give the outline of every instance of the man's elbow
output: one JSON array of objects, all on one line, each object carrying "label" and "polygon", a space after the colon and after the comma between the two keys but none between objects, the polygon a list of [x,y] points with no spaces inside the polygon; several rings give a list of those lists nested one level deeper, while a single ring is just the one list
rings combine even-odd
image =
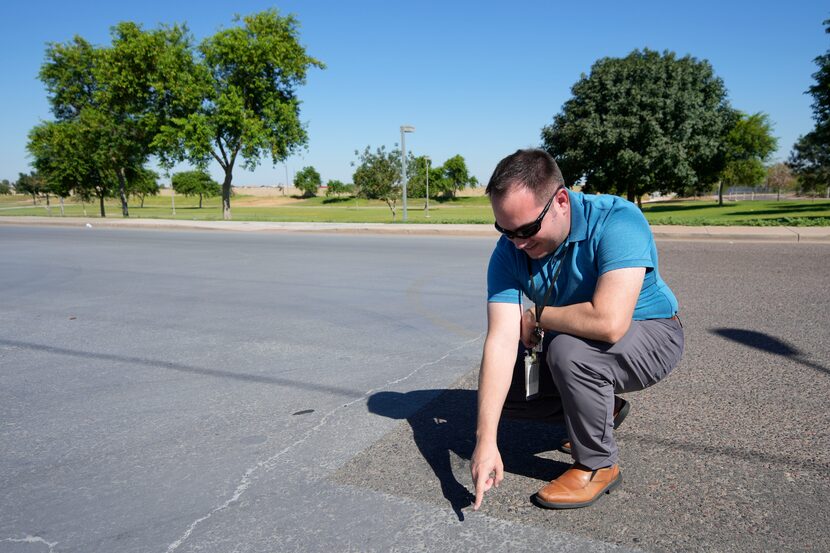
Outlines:
[{"label": "man's elbow", "polygon": [[603,333],[602,341],[612,344],[619,342],[627,333],[631,325],[631,320],[610,321],[606,326]]}]

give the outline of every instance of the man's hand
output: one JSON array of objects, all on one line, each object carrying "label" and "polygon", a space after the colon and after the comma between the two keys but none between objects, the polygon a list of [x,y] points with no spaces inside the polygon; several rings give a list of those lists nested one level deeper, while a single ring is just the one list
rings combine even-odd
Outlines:
[{"label": "man's hand", "polygon": [[521,340],[526,349],[530,349],[537,344],[538,338],[534,332],[536,324],[536,319],[534,309],[526,309],[523,314],[521,321]]},{"label": "man's hand", "polygon": [[497,447],[494,443],[490,445],[484,445],[480,442],[478,442],[471,458],[471,473],[475,488],[475,497],[474,510],[478,510],[481,505],[484,493],[489,490],[494,486],[498,487],[504,478],[503,467],[503,463]]}]

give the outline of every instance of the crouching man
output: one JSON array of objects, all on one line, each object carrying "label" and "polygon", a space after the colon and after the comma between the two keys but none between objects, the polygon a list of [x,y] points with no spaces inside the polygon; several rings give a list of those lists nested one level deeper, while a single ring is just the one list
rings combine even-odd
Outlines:
[{"label": "crouching man", "polygon": [[[503,465],[497,444],[497,430],[500,417],[564,420],[569,438],[561,446],[573,456],[574,464],[563,474],[540,489],[533,498],[539,506],[558,509],[589,506],[623,480],[618,465],[619,452],[612,431],[628,413],[629,403],[614,394],[642,390],[667,376],[680,360],[684,345],[683,328],[677,316],[678,300],[659,275],[657,252],[649,225],[636,205],[614,195],[589,195],[568,191],[554,158],[542,150],[520,150],[499,162],[486,189],[501,236],[491,256],[488,271],[488,325],[479,378],[476,446],[470,462],[477,510],[485,492],[503,480]],[[531,299],[535,307],[523,311],[522,294]]]}]

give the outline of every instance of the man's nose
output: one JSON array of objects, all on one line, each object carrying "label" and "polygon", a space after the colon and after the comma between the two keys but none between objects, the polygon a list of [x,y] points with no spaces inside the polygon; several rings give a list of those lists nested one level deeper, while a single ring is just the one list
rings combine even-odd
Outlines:
[{"label": "man's nose", "polygon": [[523,250],[527,247],[528,244],[530,239],[526,238],[520,238],[516,237],[512,239],[511,239],[514,244],[518,249]]}]

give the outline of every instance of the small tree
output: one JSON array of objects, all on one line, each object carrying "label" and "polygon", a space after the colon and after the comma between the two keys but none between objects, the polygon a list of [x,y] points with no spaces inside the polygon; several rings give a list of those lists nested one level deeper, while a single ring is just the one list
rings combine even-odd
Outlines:
[{"label": "small tree", "polygon": [[353,181],[358,195],[365,198],[384,200],[391,212],[393,221],[396,217],[396,208],[397,202],[401,197],[401,156],[399,150],[387,151],[384,146],[379,147],[373,153],[368,145],[363,152],[355,151],[359,163],[353,175]]},{"label": "small tree", "polygon": [[476,178],[469,175],[465,160],[461,155],[456,155],[446,161],[443,166],[445,177],[449,185],[449,192],[454,199],[458,191],[468,186],[475,186],[479,183]]},{"label": "small tree", "polygon": [[202,169],[182,172],[174,174],[171,179],[171,185],[174,191],[187,197],[199,195],[199,207],[201,210],[203,203],[203,197],[213,197],[221,195],[221,185],[213,180],[207,172]]},{"label": "small tree", "polygon": [[159,175],[154,171],[143,168],[140,168],[136,171],[132,171],[128,173],[127,184],[127,192],[131,195],[140,199],[140,207],[143,208],[146,196],[155,196],[159,194],[160,188],[158,183]]},{"label": "small tree", "polygon": [[338,196],[352,193],[354,189],[354,186],[345,184],[338,180],[328,180],[326,187],[326,197]]},{"label": "small tree", "polygon": [[322,183],[320,174],[311,165],[303,168],[295,174],[294,181],[295,186],[303,192],[303,197],[314,197]]},{"label": "small tree", "polygon": [[777,200],[780,201],[781,189],[788,190],[793,188],[795,181],[795,179],[789,166],[784,163],[777,163],[767,168],[767,182],[768,186],[776,189],[777,195]]},{"label": "small tree", "polygon": [[0,183],[0,195],[8,195],[12,194],[11,185],[11,184],[7,179],[3,179]]},{"label": "small tree", "polygon": [[45,185],[42,179],[37,172],[33,171],[27,174],[21,172],[15,185],[16,193],[32,195],[33,205],[37,205],[37,196],[43,194],[45,187]]}]

